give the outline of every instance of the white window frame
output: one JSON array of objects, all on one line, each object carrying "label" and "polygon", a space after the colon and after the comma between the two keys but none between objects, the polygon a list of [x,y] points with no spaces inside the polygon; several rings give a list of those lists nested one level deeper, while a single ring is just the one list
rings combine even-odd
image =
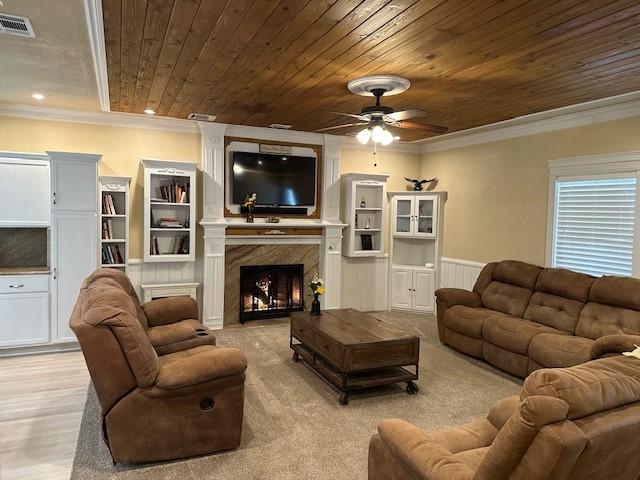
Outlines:
[{"label": "white window frame", "polygon": [[545,262],[547,267],[552,266],[554,251],[554,238],[556,214],[556,187],[558,181],[564,181],[615,178],[623,176],[635,176],[637,181],[636,194],[636,220],[634,228],[634,239],[632,261],[632,276],[640,278],[640,151],[631,151],[616,153],[573,157],[557,159],[548,161],[549,174],[547,230],[546,234],[547,240]]}]

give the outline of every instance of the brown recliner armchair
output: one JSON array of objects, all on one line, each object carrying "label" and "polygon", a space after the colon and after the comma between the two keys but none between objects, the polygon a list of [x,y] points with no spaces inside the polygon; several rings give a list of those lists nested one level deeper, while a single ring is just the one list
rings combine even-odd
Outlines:
[{"label": "brown recliner armchair", "polygon": [[115,462],[130,463],[170,460],[236,448],[240,443],[242,427],[246,357],[242,352],[236,349],[202,345],[158,356],[138,319],[136,301],[123,289],[114,276],[95,273],[84,282],[70,320],[70,325],[79,340],[102,410],[104,436]]},{"label": "brown recliner armchair", "polygon": [[640,476],[640,457],[637,453],[640,448],[640,359],[617,355],[568,368],[538,370],[529,375],[519,396],[508,397],[495,405],[488,416],[460,427],[428,433],[402,420],[384,420],[378,426],[379,434],[372,437],[369,449],[369,480],[584,480],[637,480]]},{"label": "brown recliner armchair", "polygon": [[197,303],[191,297],[185,296],[172,297],[154,300],[141,305],[135,290],[126,274],[116,269],[98,269],[89,276],[85,283],[90,283],[99,279],[109,279],[129,296],[135,307],[135,318],[139,321],[158,355],[163,355],[203,345],[216,345],[216,339],[212,332],[198,320],[198,312]]}]

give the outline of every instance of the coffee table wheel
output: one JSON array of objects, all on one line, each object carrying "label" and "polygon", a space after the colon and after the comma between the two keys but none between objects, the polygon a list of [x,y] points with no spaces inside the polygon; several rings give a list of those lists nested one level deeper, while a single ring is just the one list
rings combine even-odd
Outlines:
[{"label": "coffee table wheel", "polygon": [[408,381],[406,387],[406,391],[409,395],[413,395],[417,393],[419,390],[418,386],[412,381]]},{"label": "coffee table wheel", "polygon": [[292,358],[293,362],[299,362],[299,355],[298,353],[294,351],[293,356],[292,354]]},{"label": "coffee table wheel", "polygon": [[341,406],[345,406],[348,405],[348,396],[349,396],[348,392],[342,392],[340,395],[339,402]]}]

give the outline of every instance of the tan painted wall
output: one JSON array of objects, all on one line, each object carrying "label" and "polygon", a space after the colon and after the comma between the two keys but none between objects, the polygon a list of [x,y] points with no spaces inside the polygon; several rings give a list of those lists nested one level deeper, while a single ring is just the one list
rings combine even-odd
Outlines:
[{"label": "tan painted wall", "polygon": [[200,163],[200,135],[145,129],[135,129],[50,121],[40,121],[7,117],[0,117],[0,150],[19,151],[41,153],[47,150],[103,154],[99,170],[100,175],[112,175],[131,176],[130,201],[130,258],[141,258],[143,237],[142,233],[143,215],[143,171],[139,160],[144,157],[149,157]]},{"label": "tan painted wall", "polygon": [[379,151],[374,155],[373,150],[361,149],[343,148],[341,158],[341,173],[368,173],[389,174],[387,189],[389,191],[403,191],[407,190],[407,183],[403,177],[418,178],[421,167],[421,154],[392,151]]},{"label": "tan painted wall", "polygon": [[575,128],[424,154],[422,158],[421,175],[425,177],[437,176],[439,180],[436,190],[449,192],[445,206],[443,256],[483,262],[510,257],[543,265],[545,260],[548,190],[548,160],[574,156],[640,150],[640,116],[627,119]]}]

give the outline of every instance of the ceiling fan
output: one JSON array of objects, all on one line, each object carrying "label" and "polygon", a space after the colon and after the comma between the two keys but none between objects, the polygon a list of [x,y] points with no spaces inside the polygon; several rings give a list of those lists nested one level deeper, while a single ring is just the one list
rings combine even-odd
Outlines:
[{"label": "ceiling fan", "polygon": [[396,111],[390,107],[381,105],[380,101],[383,95],[395,95],[406,91],[410,86],[410,82],[405,78],[394,75],[376,75],[358,78],[348,83],[347,87],[352,93],[365,96],[373,96],[376,100],[375,105],[363,107],[359,114],[336,112],[329,112],[334,114],[346,116],[359,120],[358,122],[348,123],[320,129],[316,132],[323,132],[359,126],[366,126],[355,136],[361,144],[366,144],[371,140],[375,144],[389,145],[394,139],[393,134],[388,130],[387,126],[399,128],[422,130],[429,133],[442,134],[448,132],[448,128],[441,126],[416,122],[409,119],[427,116],[425,111],[414,109]]}]

